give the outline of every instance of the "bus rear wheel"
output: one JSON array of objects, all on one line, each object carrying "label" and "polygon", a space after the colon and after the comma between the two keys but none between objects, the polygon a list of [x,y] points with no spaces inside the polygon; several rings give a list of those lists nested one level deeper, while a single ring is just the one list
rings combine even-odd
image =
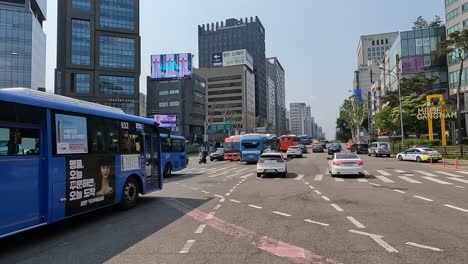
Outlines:
[{"label": "bus rear wheel", "polygon": [[129,177],[124,184],[122,196],[120,204],[122,209],[129,209],[135,206],[137,202],[139,195],[139,191],[138,184],[137,180],[133,177]]}]

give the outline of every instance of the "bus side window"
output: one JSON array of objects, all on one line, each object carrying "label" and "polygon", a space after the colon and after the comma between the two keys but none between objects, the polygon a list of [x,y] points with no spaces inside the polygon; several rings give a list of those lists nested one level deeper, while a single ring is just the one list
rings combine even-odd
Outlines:
[{"label": "bus side window", "polygon": [[171,147],[171,139],[169,138],[161,138],[161,142],[162,150],[160,151],[165,152],[172,152]]},{"label": "bus side window", "polygon": [[0,128],[0,155],[7,155],[11,156],[24,155],[40,155],[40,129],[20,128]]}]

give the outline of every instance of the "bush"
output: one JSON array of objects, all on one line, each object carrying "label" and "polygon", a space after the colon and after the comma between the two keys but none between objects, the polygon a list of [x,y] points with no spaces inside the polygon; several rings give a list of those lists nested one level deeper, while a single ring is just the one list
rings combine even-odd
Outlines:
[{"label": "bush", "polygon": [[192,154],[197,153],[199,152],[199,148],[195,146],[191,145],[187,145],[187,154]]},{"label": "bush", "polygon": [[405,139],[404,142],[403,146],[401,146],[401,141],[394,141],[392,148],[393,155],[394,154],[396,154],[409,148],[411,148],[415,146],[423,146],[430,147],[437,146],[441,146],[441,140],[437,139],[432,141],[427,139]]}]

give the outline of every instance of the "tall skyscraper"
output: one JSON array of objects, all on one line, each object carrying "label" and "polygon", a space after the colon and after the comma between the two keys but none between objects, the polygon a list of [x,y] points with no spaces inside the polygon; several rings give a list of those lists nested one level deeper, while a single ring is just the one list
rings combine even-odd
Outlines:
[{"label": "tall skyscraper", "polygon": [[266,58],[266,63],[267,77],[273,80],[276,89],[275,96],[275,114],[276,134],[279,135],[285,134],[289,129],[286,124],[286,118],[285,85],[285,73],[284,69],[276,57]]},{"label": "tall skyscraper", "polygon": [[37,90],[41,88],[45,87],[46,51],[46,36],[43,30],[43,23],[46,18],[47,0],[0,0],[0,88],[21,87],[29,88]]},{"label": "tall skyscraper", "polygon": [[310,106],[309,106],[304,103],[290,103],[290,129],[292,134],[301,135],[305,134],[310,130],[306,128],[308,127],[306,126],[311,125]]},{"label": "tall skyscraper", "polygon": [[57,65],[55,83],[55,93],[84,100],[120,108],[127,113],[138,115],[139,109],[140,44],[139,27],[139,0],[58,0]]},{"label": "tall skyscraper", "polygon": [[262,117],[265,121],[267,117],[267,88],[266,75],[265,52],[265,30],[258,17],[252,18],[251,16],[250,20],[246,18],[237,20],[233,18],[219,22],[198,26],[199,68],[210,68],[212,65],[212,58],[220,53],[225,51],[245,49],[253,56],[253,62],[255,78],[255,97],[256,115]]}]

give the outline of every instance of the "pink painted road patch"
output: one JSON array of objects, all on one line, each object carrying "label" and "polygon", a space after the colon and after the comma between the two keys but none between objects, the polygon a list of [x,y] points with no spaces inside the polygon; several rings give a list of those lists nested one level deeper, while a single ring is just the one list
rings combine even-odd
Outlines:
[{"label": "pink painted road patch", "polygon": [[212,228],[232,237],[243,240],[248,244],[256,246],[259,249],[280,257],[286,258],[296,263],[305,264],[341,264],[340,262],[330,259],[308,250],[266,236],[262,236],[250,230],[244,228],[240,226],[229,223],[217,217],[213,217],[210,219],[206,219],[208,214],[193,208],[175,199],[172,199],[166,203],[184,213],[188,216],[199,222],[204,223]]}]

